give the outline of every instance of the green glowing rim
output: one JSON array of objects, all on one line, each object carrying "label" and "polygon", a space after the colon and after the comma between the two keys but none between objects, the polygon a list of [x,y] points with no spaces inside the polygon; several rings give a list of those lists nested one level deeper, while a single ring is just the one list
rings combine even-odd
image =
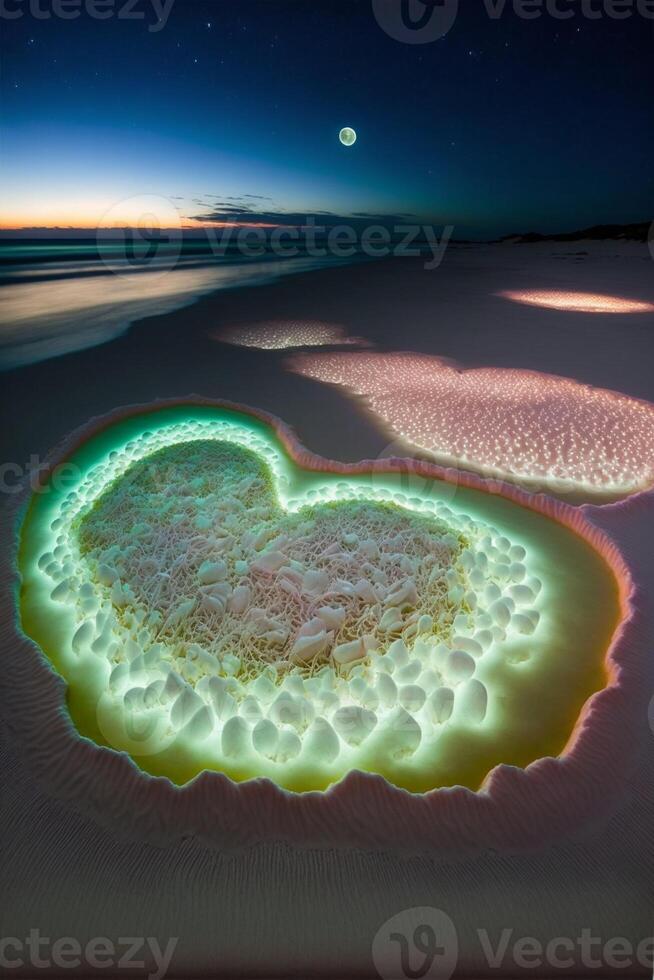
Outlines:
[{"label": "green glowing rim", "polygon": [[[523,767],[543,756],[559,755],[567,745],[584,704],[591,695],[607,685],[605,655],[620,616],[616,577],[600,555],[578,535],[550,518],[503,497],[424,476],[407,492],[404,475],[385,472],[348,474],[307,469],[295,462],[266,421],[226,407],[178,405],[129,416],[105,427],[73,451],[65,461],[85,473],[111,453],[141,433],[184,421],[227,421],[245,428],[268,446],[268,461],[277,479],[280,502],[289,509],[326,499],[337,499],[347,488],[360,488],[379,499],[393,500],[395,494],[404,494],[402,505],[428,514],[437,500],[445,501],[452,510],[492,524],[518,543],[523,543],[535,558],[548,603],[546,656],[535,656],[523,664],[496,664],[489,670],[494,688],[500,694],[497,712],[478,732],[447,730],[440,737],[443,758],[427,768],[391,765],[363,767],[410,791],[422,793],[438,787],[457,785],[478,789],[489,772],[500,763]],[[50,492],[34,494],[22,524],[19,560],[22,582],[20,610],[22,628],[38,645],[67,684],[67,706],[77,732],[100,745],[108,745],[97,722],[96,701],[101,692],[88,677],[88,665],[75,666],[59,649],[64,632],[60,621],[50,615],[54,607],[35,560],[46,549],[52,515],[71,485],[54,490],[51,479],[45,484]],[[214,768],[199,749],[177,743],[156,754],[131,756],[139,769],[183,785],[205,769]],[[275,782],[294,792],[323,790],[340,778],[307,767]],[[221,771],[237,782],[257,775],[224,766]]]}]

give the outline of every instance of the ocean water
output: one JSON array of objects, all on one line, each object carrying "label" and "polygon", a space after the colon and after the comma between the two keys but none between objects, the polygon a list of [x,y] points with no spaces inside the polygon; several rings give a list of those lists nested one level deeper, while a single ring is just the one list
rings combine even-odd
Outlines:
[{"label": "ocean water", "polygon": [[151,259],[146,256],[126,256],[124,244],[110,244],[99,249],[94,243],[45,242],[0,242],[0,370],[9,370],[107,342],[124,332],[137,319],[170,312],[193,303],[200,297],[213,291],[265,284],[287,275],[344,264],[359,260],[305,255],[286,258],[270,255],[250,259],[241,255],[211,255],[194,243],[186,243]]}]

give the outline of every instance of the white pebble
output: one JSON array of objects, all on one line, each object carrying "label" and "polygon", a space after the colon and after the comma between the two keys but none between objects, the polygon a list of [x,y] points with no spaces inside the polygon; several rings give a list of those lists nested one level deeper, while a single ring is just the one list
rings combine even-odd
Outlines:
[{"label": "white pebble", "polygon": [[187,723],[183,732],[198,741],[207,739],[213,730],[214,724],[213,718],[209,706],[203,705],[193,716]]},{"label": "white pebble", "polygon": [[317,717],[306,733],[304,742],[307,755],[327,764],[334,762],[340,751],[340,745],[338,737],[333,728],[324,717]]},{"label": "white pebble", "polygon": [[515,613],[511,620],[511,626],[519,633],[523,635],[529,635],[533,634],[535,628],[531,619],[526,615],[522,613]]},{"label": "white pebble", "polygon": [[175,671],[171,671],[168,675],[162,695],[165,700],[169,700],[177,697],[180,692],[184,690],[185,685],[183,680]]},{"label": "white pebble", "polygon": [[524,605],[533,601],[534,597],[534,594],[528,586],[523,584],[517,584],[511,586],[509,590],[509,594],[516,604],[520,605]]},{"label": "white pebble", "polygon": [[331,655],[333,660],[340,666],[344,666],[362,659],[366,656],[366,649],[362,639],[358,639],[343,644],[339,644],[334,647]]},{"label": "white pebble", "polygon": [[72,647],[73,651],[79,654],[90,645],[94,637],[94,628],[92,622],[87,620],[78,627],[72,639]]},{"label": "white pebble", "polygon": [[131,711],[142,709],[144,706],[144,689],[141,687],[133,687],[126,692],[123,698],[123,703],[126,710]]},{"label": "white pebble", "polygon": [[509,625],[511,618],[511,611],[505,600],[499,599],[490,606],[489,612],[498,627],[505,629]]},{"label": "white pebble", "polygon": [[401,630],[403,620],[400,611],[397,607],[389,607],[384,613],[379,622],[379,629],[385,632],[392,632]]},{"label": "white pebble", "polygon": [[172,707],[171,714],[171,722],[175,727],[180,728],[184,726],[203,705],[203,702],[199,695],[189,686],[185,685],[183,689],[178,695]]},{"label": "white pebble", "polygon": [[484,651],[489,648],[493,641],[493,637],[491,631],[487,629],[482,629],[474,634],[474,639]]},{"label": "white pebble", "polygon": [[390,644],[386,656],[392,659],[396,667],[402,667],[409,663],[409,652],[403,640],[401,639],[397,639]]},{"label": "white pebble", "polygon": [[262,716],[262,709],[260,704],[256,697],[249,695],[241,703],[239,707],[239,713],[250,725],[255,725]]},{"label": "white pebble", "polygon": [[108,587],[112,585],[118,577],[118,573],[116,569],[106,564],[99,564],[97,571],[97,577],[100,583]]},{"label": "white pebble", "polygon": [[409,684],[418,679],[422,669],[421,661],[413,660],[396,670],[394,674],[394,678],[397,683],[405,684]]},{"label": "white pebble", "polygon": [[401,705],[408,711],[414,714],[418,712],[425,703],[426,695],[422,687],[414,684],[410,684],[399,687],[398,694],[398,698]]},{"label": "white pebble", "polygon": [[230,718],[225,724],[222,731],[221,744],[223,755],[228,758],[242,759],[247,756],[249,745],[250,735],[248,725],[242,717],[237,715]]},{"label": "white pebble", "polygon": [[228,606],[230,611],[235,614],[240,615],[246,610],[250,600],[251,591],[248,585],[241,585],[235,587],[229,600]]},{"label": "white pebble", "polygon": [[381,703],[387,708],[391,707],[396,703],[397,695],[397,687],[390,675],[380,672],[377,676],[376,687]]},{"label": "white pebble", "polygon": [[324,623],[326,629],[335,631],[341,628],[346,618],[346,611],[343,607],[323,606],[317,610],[317,615]]},{"label": "white pebble", "polygon": [[276,760],[279,762],[286,762],[295,758],[300,754],[302,747],[301,740],[295,732],[287,729],[280,733],[276,754]]},{"label": "white pebble", "polygon": [[[333,632],[327,633],[323,628],[320,632],[314,635],[300,636],[297,637],[290,651],[290,658],[294,663],[299,664],[307,663],[311,661],[320,654],[325,652],[328,647],[330,647],[333,640]],[[318,621],[322,626],[322,620]]]},{"label": "white pebble", "polygon": [[112,691],[114,691],[129,677],[129,664],[121,663],[112,669],[109,679],[109,686]]},{"label": "white pebble", "polygon": [[277,689],[275,685],[269,677],[264,674],[260,674],[252,684],[251,689],[258,699],[264,703],[270,703],[276,695]]},{"label": "white pebble", "polygon": [[344,741],[351,745],[360,745],[374,728],[377,722],[377,718],[374,712],[359,706],[345,706],[338,709],[333,715],[333,726]]},{"label": "white pebble", "polygon": [[255,749],[259,754],[271,759],[275,756],[279,740],[279,733],[275,724],[269,719],[261,719],[255,726],[252,733],[252,742]]},{"label": "white pebble", "polygon": [[392,741],[391,754],[397,758],[408,756],[413,754],[419,746],[422,738],[422,731],[417,721],[403,707],[398,707],[389,721],[390,730],[392,734]]},{"label": "white pebble", "polygon": [[484,598],[487,604],[490,605],[501,598],[501,591],[496,583],[488,583],[484,589]]},{"label": "white pebble", "polygon": [[252,563],[252,569],[258,572],[268,575],[272,574],[279,570],[287,561],[286,556],[278,551],[272,550],[264,553]]},{"label": "white pebble", "polygon": [[460,650],[453,650],[449,655],[446,668],[446,674],[449,680],[455,683],[463,681],[471,677],[474,673],[476,665],[472,656],[464,651]]},{"label": "white pebble", "polygon": [[427,703],[427,713],[434,724],[441,724],[447,721],[451,716],[454,703],[454,693],[452,689],[445,687],[440,687],[429,696]]},{"label": "white pebble", "polygon": [[202,585],[212,585],[216,582],[223,582],[227,577],[227,566],[224,561],[203,561],[198,570],[198,577]]},{"label": "white pebble", "polygon": [[152,707],[156,704],[160,703],[165,683],[163,680],[155,680],[150,683],[145,690],[143,696],[144,706],[148,708]]},{"label": "white pebble", "polygon": [[487,690],[484,684],[477,679],[472,678],[457,691],[456,697],[458,702],[457,707],[464,719],[470,722],[477,724],[481,723],[485,717],[487,709],[488,697]]},{"label": "white pebble", "polygon": [[[236,714],[237,710],[237,705],[235,699],[225,688],[214,685],[209,688],[212,703],[216,716],[220,721],[225,722]],[[213,677],[210,682],[218,681],[221,679]]]},{"label": "white pebble", "polygon": [[474,638],[458,635],[454,635],[452,638],[452,642],[453,646],[464,651],[477,659],[483,655],[483,649],[480,643]]}]

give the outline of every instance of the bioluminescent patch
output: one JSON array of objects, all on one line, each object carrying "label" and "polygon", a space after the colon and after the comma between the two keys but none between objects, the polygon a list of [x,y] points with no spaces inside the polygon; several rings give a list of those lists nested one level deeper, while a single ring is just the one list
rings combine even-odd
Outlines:
[{"label": "bioluminescent patch", "polygon": [[279,350],[296,348],[347,345],[368,346],[361,338],[349,336],[343,325],[321,321],[293,320],[273,320],[269,321],[227,326],[211,332],[210,336],[215,340],[235,346],[268,350]]},{"label": "bioluminescent patch", "polygon": [[324,789],[354,769],[380,773],[396,784],[418,791],[459,782],[476,787],[494,763],[524,763],[565,744],[583,701],[602,685],[604,642],[616,617],[615,584],[597,555],[575,535],[544,517],[487,494],[425,478],[409,497],[394,474],[348,474],[308,471],[295,463],[266,426],[234,411],[186,406],[149,413],[117,424],[91,438],[68,460],[78,474],[65,490],[51,484],[35,495],[23,526],[21,555],[23,628],[36,639],[68,683],[70,711],[81,733],[128,753],[143,768],[182,783],[204,769],[216,769],[236,780],[265,776],[292,790]]},{"label": "bioluminescent patch", "polygon": [[349,393],[365,400],[374,416],[398,437],[432,454],[440,462],[517,482],[528,488],[591,500],[620,497],[645,489],[654,483],[654,405],[621,394],[583,384],[573,380],[525,370],[497,368],[460,368],[443,358],[415,353],[300,353],[290,361],[294,372],[342,387]]},{"label": "bioluminescent patch", "polygon": [[553,289],[511,290],[497,294],[516,303],[573,313],[612,314],[627,314],[654,313],[654,304],[646,301],[605,294],[577,291],[569,291]]}]

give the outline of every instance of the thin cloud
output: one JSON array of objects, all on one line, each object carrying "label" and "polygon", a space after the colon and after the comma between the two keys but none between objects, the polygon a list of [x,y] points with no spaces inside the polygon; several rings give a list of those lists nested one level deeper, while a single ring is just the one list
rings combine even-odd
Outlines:
[{"label": "thin cloud", "polygon": [[[231,203],[233,199],[226,198],[212,202],[206,213],[186,215],[189,220],[207,223],[225,224],[226,223],[294,227],[300,228],[318,224],[327,227],[334,227],[340,225],[351,225],[356,226],[373,222],[387,226],[399,224],[414,216],[406,213],[385,213],[363,212],[345,213],[326,210],[315,210],[302,212],[257,208],[245,203]],[[256,195],[243,195],[252,198]]]}]

